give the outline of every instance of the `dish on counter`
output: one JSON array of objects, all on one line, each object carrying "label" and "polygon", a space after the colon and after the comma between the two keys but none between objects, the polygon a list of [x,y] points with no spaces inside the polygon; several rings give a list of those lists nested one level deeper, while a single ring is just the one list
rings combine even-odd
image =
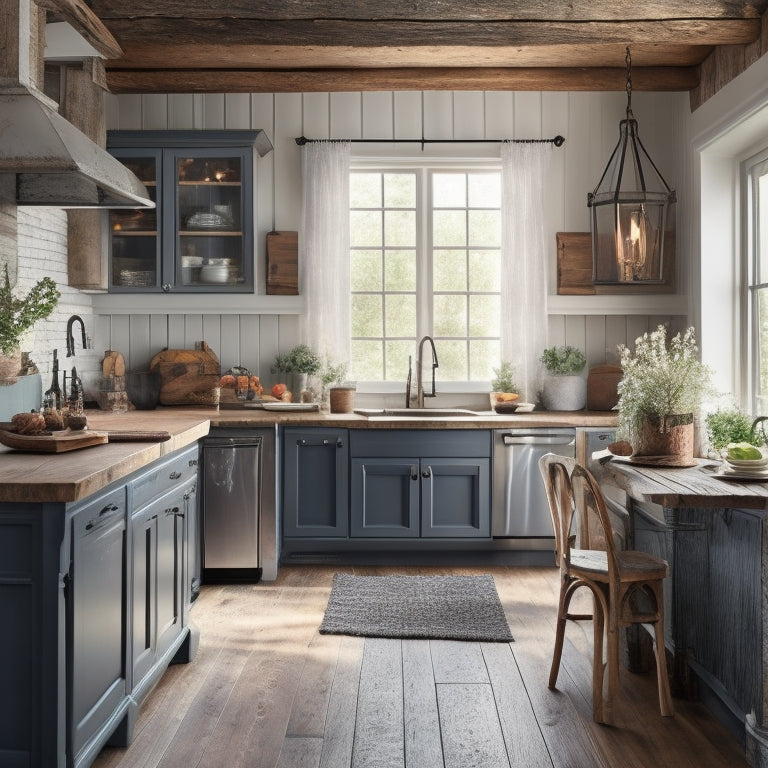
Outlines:
[{"label": "dish on counter", "polygon": [[263,402],[261,407],[265,410],[272,411],[282,411],[286,412],[290,411],[299,412],[304,412],[319,411],[319,403],[304,403],[282,402]]}]

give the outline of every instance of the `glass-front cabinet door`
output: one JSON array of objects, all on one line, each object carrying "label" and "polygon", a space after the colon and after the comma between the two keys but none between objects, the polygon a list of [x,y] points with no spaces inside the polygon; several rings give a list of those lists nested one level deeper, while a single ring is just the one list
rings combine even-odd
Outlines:
[{"label": "glass-front cabinet door", "polygon": [[158,224],[160,212],[161,187],[160,183],[162,150],[132,149],[113,150],[114,155],[143,182],[151,198],[157,207],[153,209],[112,209],[109,216],[111,238],[110,289],[151,291],[160,289],[160,270],[161,244]]},{"label": "glass-front cabinet door", "polygon": [[116,131],[109,134],[108,149],[156,193],[157,211],[116,211],[110,214],[111,246],[111,268],[110,291],[117,292],[252,292],[254,288],[254,147],[263,155],[272,148],[262,131],[168,131],[162,132]]}]

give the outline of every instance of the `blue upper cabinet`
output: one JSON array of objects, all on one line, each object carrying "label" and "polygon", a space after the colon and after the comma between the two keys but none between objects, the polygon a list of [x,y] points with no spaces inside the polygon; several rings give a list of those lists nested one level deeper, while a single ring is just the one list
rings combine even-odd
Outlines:
[{"label": "blue upper cabinet", "polygon": [[110,292],[198,292],[251,293],[254,289],[254,226],[255,212],[254,181],[256,153],[262,156],[272,149],[263,131],[238,130],[234,131],[110,131],[107,144],[109,151],[141,179],[156,203],[156,210],[114,210],[110,212]]}]

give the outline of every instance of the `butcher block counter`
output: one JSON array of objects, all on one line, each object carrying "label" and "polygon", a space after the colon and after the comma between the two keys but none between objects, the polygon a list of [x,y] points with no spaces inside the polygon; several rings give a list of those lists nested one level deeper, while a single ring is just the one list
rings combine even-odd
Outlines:
[{"label": "butcher block counter", "polygon": [[761,481],[721,480],[717,475],[719,462],[702,459],[692,468],[666,468],[631,465],[602,453],[593,454],[591,467],[609,496],[615,499],[614,490],[624,494],[629,515],[631,547],[662,557],[669,563],[670,575],[665,581],[665,636],[667,649],[673,654],[672,675],[673,695],[701,696],[720,719],[744,742],[749,765],[768,768],[768,626],[768,483]]},{"label": "butcher block counter", "polygon": [[201,411],[166,409],[156,412],[137,411],[116,415],[100,411],[88,412],[88,426],[94,430],[146,431],[150,429],[170,432],[170,439],[162,442],[117,442],[54,454],[23,452],[0,445],[0,502],[70,502],[80,500],[100,490],[111,482],[118,480],[160,458],[197,441],[206,435],[209,429],[209,414]]}]

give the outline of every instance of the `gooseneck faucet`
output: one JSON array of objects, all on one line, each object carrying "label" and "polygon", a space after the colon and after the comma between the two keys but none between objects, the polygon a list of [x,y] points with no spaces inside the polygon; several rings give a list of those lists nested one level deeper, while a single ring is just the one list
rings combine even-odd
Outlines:
[{"label": "gooseneck faucet", "polygon": [[[424,336],[419,343],[417,365],[417,408],[424,408],[424,397],[436,397],[435,378],[435,370],[438,366],[438,360],[433,339],[429,336]],[[432,357],[432,382],[431,393],[424,393],[422,368],[423,362],[423,345],[428,341],[431,347]]]},{"label": "gooseneck faucet", "polygon": [[75,355],[75,345],[73,333],[73,327],[75,322],[79,321],[82,331],[82,341],[83,349],[87,349],[87,342],[84,322],[80,316],[76,315],[72,315],[69,319],[67,325],[67,337],[66,342],[67,352],[66,356],[70,357]]}]

